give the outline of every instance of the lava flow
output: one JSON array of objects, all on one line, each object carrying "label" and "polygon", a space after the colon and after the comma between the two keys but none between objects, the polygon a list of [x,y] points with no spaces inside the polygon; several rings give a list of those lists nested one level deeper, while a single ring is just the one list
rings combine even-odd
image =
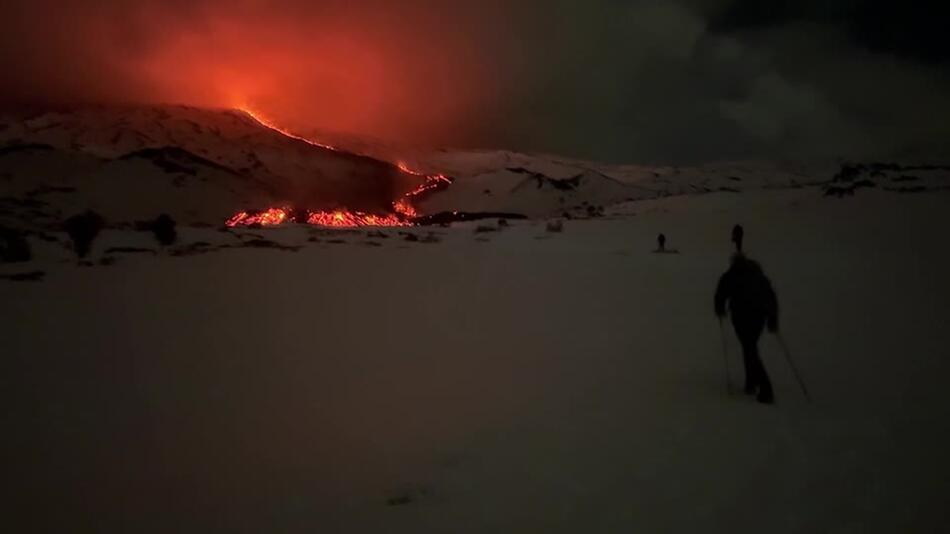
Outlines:
[{"label": "lava flow", "polygon": [[[451,184],[453,180],[443,175],[428,175],[411,169],[402,161],[395,166],[403,173],[425,178],[425,182],[392,203],[393,213],[385,215],[378,215],[355,211],[344,210],[328,211],[307,211],[305,217],[293,217],[294,209],[286,207],[274,207],[258,212],[242,211],[224,222],[228,227],[247,226],[276,226],[293,221],[319,226],[334,227],[363,227],[367,226],[388,227],[398,227],[413,226],[412,220],[422,215],[413,205],[411,200],[426,193]],[[302,137],[280,127],[248,109],[239,109],[245,114],[261,126],[287,137],[327,150],[338,151],[335,147]]]},{"label": "lava flow", "polygon": [[351,227],[374,226],[396,227],[401,226],[412,226],[411,222],[402,219],[396,215],[381,216],[359,212],[341,211],[328,212],[323,211],[319,212],[308,212],[307,223],[311,225],[324,226]]},{"label": "lava flow", "polygon": [[320,143],[300,136],[280,127],[258,114],[246,108],[241,108],[237,110],[243,113],[259,124],[259,125],[293,139],[318,147],[334,151],[339,150],[332,146]]},{"label": "lava flow", "polygon": [[229,227],[258,225],[265,226],[273,226],[282,224],[289,219],[290,210],[285,208],[271,208],[261,212],[253,214],[243,211],[228,219],[225,224]]},{"label": "lava flow", "polygon": [[277,226],[287,222],[294,221],[317,226],[338,227],[361,227],[370,226],[391,227],[412,226],[412,223],[394,214],[383,216],[361,212],[341,210],[333,211],[307,211],[301,216],[294,216],[295,212],[292,208],[283,207],[279,208],[272,208],[259,212],[242,211],[229,219],[224,223],[229,227],[246,226]]},{"label": "lava flow", "polygon": [[413,190],[407,193],[393,203],[393,208],[395,212],[405,217],[414,218],[422,216],[414,207],[410,201],[414,198],[426,193],[451,184],[453,180],[443,175],[425,175],[416,171],[409,169],[403,162],[399,162],[397,166],[404,173],[425,177],[425,182]]}]

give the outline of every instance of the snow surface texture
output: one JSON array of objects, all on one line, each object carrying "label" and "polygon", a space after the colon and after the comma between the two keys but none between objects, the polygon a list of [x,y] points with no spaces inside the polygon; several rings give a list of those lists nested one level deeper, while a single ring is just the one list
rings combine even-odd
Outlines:
[{"label": "snow surface texture", "polygon": [[[1,415],[3,426],[6,532],[341,532],[934,532],[944,528],[950,488],[948,414],[950,255],[945,248],[950,193],[901,194],[873,188],[841,200],[811,188],[677,197],[619,205],[603,219],[565,222],[563,233],[546,233],[544,221],[515,222],[497,232],[475,232],[472,225],[410,230],[420,238],[411,243],[397,232],[334,232],[292,228],[269,231],[183,230],[174,250],[160,250],[147,234],[109,230],[95,243],[91,267],[79,267],[61,242],[35,242],[32,264],[2,266],[3,273],[42,268],[44,281],[0,281]],[[766,408],[741,395],[727,395],[718,325],[712,313],[712,291],[730,256],[729,231],[737,221],[745,225],[748,254],[762,262],[780,297],[783,331],[816,402],[805,403],[773,337],[763,337],[762,349],[779,405]],[[728,331],[732,383],[742,382],[736,342]],[[660,231],[679,255],[651,254]],[[156,254],[105,252],[114,247],[153,248]],[[263,248],[271,240],[299,251]]]}]

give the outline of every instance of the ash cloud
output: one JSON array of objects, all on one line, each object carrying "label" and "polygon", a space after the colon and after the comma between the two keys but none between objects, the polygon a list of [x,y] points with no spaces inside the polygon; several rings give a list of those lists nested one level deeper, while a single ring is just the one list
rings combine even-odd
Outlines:
[{"label": "ash cloud", "polygon": [[911,150],[933,150],[950,134],[950,47],[940,38],[939,15],[912,10],[896,2],[806,1],[764,3],[752,0],[628,0],[477,2],[350,0],[286,1],[114,1],[37,0],[0,5],[0,104],[7,109],[98,103],[172,102],[219,107],[250,105],[290,127],[333,129],[428,145],[530,150],[620,162],[691,162],[750,157],[884,156]]}]

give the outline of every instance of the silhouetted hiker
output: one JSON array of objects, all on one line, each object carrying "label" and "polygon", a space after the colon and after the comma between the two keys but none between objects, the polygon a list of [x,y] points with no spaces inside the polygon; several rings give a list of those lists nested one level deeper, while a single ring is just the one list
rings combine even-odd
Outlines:
[{"label": "silhouetted hiker", "polygon": [[176,222],[168,214],[161,214],[156,220],[151,223],[151,229],[159,243],[163,246],[168,246],[173,245],[177,237]]},{"label": "silhouetted hiker", "polygon": [[0,225],[0,262],[25,262],[30,261],[32,256],[29,244],[23,232],[10,228],[6,228]]},{"label": "silhouetted hiker", "polygon": [[666,237],[665,235],[661,233],[658,237],[658,252],[665,252]]},{"label": "silhouetted hiker", "polygon": [[743,246],[744,230],[741,225],[735,225],[732,231],[732,241],[736,246],[736,252],[742,255],[743,251]]},{"label": "silhouetted hiker", "polygon": [[746,375],[745,392],[750,395],[758,392],[757,401],[769,404],[774,403],[774,395],[771,383],[759,354],[757,345],[764,327],[768,326],[769,332],[778,332],[778,308],[777,297],[769,280],[758,263],[740,254],[734,254],[730,269],[720,277],[714,300],[715,312],[720,319],[726,315],[726,303],[728,302],[734,328],[742,346],[745,371]]},{"label": "silhouetted hiker", "polygon": [[71,217],[65,221],[64,227],[73,242],[75,251],[80,259],[85,258],[91,250],[92,243],[103,227],[105,222],[103,218],[98,214],[90,210],[84,213],[77,215]]}]

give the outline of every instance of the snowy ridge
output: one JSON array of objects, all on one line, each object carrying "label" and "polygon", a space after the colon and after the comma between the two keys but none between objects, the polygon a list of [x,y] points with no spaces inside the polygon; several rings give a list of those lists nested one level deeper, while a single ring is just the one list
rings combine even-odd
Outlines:
[{"label": "snowy ridge", "polygon": [[[846,167],[836,160],[804,163],[746,161],[693,166],[612,165],[541,154],[527,154],[503,150],[439,150],[407,146],[366,137],[310,131],[308,138],[339,148],[333,151],[290,137],[263,125],[243,111],[175,106],[146,106],[138,107],[93,107],[0,121],[0,179],[5,187],[0,219],[54,219],[66,212],[92,208],[117,221],[154,216],[156,210],[179,216],[183,222],[217,224],[235,212],[283,204],[319,209],[346,208],[380,213],[390,211],[393,200],[420,184],[421,175],[400,171],[398,163],[423,174],[442,174],[455,179],[450,188],[413,200],[422,213],[461,212],[508,212],[534,217],[591,216],[619,203],[671,196],[793,188],[827,184]],[[947,170],[890,164],[861,167],[887,189],[901,192],[932,189],[946,183]],[[42,187],[75,190],[71,195],[52,195],[24,211],[22,195]]]},{"label": "snowy ridge", "polygon": [[[131,212],[153,211],[156,196],[167,202],[163,211],[184,216],[186,221],[216,223],[242,209],[265,207],[277,202],[323,209],[342,206],[369,211],[389,211],[392,198],[416,185],[421,178],[404,173],[390,163],[350,153],[319,148],[268,129],[243,112],[232,110],[209,110],[178,106],[116,108],[112,107],[92,108],[4,121],[0,130],[0,146],[7,147],[0,155],[0,175],[5,176],[11,193],[22,193],[40,185],[75,188],[77,192],[61,209],[82,209],[93,206],[112,218],[124,220]],[[98,198],[99,203],[83,196],[87,191],[121,187],[124,194]],[[38,146],[45,150],[42,156],[34,157]]]}]

